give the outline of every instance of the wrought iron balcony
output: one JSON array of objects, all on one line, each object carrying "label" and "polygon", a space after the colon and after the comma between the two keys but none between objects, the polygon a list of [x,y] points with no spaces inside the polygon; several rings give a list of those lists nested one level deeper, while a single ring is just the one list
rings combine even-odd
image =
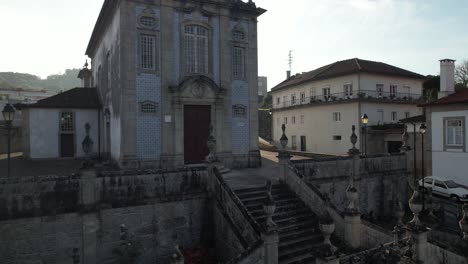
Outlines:
[{"label": "wrought iron balcony", "polygon": [[421,94],[399,93],[384,92],[368,90],[362,90],[349,93],[335,93],[327,95],[321,95],[313,96],[302,98],[296,98],[295,100],[285,101],[281,101],[279,104],[275,101],[273,105],[273,109],[278,109],[310,105],[322,104],[343,103],[360,100],[361,101],[379,102],[388,103],[396,103],[417,104],[426,102],[425,98]]}]

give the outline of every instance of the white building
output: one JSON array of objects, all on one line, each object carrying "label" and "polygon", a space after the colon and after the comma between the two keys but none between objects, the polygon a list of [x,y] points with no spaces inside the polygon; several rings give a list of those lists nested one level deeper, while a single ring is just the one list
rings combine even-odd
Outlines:
[{"label": "white building", "polygon": [[[100,114],[101,105],[97,89],[95,88],[75,88],[65,92],[40,100],[36,103],[32,104],[19,104],[15,106],[22,110],[23,117],[22,122],[22,138],[23,154],[25,158],[32,159],[80,158],[86,157],[81,145],[87,134],[94,143],[90,154],[95,156],[100,153],[101,145],[100,127],[101,123]],[[85,127],[88,123],[89,129],[88,134]]]},{"label": "white building", "polygon": [[454,71],[455,67],[454,60],[445,59],[441,61],[441,91],[439,94],[439,100],[426,105],[427,121],[430,133],[432,158],[432,175],[453,180],[458,183],[468,186],[468,149],[466,141],[468,137],[466,121],[468,120],[468,89],[463,90],[455,93],[454,86]]},{"label": "white building", "polygon": [[[346,155],[349,148],[349,138],[352,126],[362,127],[361,118],[365,113],[369,118],[369,126],[380,126],[397,123],[401,119],[422,114],[417,104],[422,102],[422,87],[425,77],[419,74],[402,69],[385,63],[363,60],[356,58],[337,62],[324,66],[312,71],[292,76],[272,89],[273,103],[273,138],[277,142],[281,135],[281,125],[285,124],[287,128],[287,134],[290,135],[289,147],[296,150],[333,155]],[[378,145],[383,145],[379,149],[386,152],[396,148],[401,144],[401,132],[396,133],[384,133],[376,143],[375,137],[369,135],[366,147],[371,149]],[[362,131],[358,128],[359,138],[362,138]],[[369,152],[378,152],[379,150]]]}]

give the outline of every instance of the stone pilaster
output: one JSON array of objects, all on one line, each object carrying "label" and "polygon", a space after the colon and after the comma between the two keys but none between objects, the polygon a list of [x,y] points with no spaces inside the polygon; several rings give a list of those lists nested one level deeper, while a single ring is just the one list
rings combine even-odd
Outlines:
[{"label": "stone pilaster", "polygon": [[288,139],[285,133],[286,127],[283,123],[282,128],[283,133],[280,139],[281,147],[282,147],[278,154],[277,158],[278,158],[281,171],[280,176],[280,181],[284,181],[286,179],[288,171],[288,167],[291,156],[287,151],[286,148],[288,143]]},{"label": "stone pilaster", "polygon": [[353,171],[350,176],[350,183],[346,191],[346,195],[348,200],[348,205],[344,213],[345,228],[344,233],[345,237],[345,241],[351,248],[355,249],[360,248],[361,244],[361,217],[358,204],[359,204],[359,196],[357,188],[355,186],[355,175],[359,175],[359,164],[358,166],[360,152],[355,146],[357,142],[357,137],[355,133],[355,125],[352,128],[352,134],[350,138],[351,142],[353,146],[348,152],[349,155],[353,157]]},{"label": "stone pilaster", "polygon": [[264,242],[264,264],[278,264],[278,253],[279,237],[277,227],[273,220],[273,216],[276,209],[276,205],[271,192],[272,190],[272,185],[271,181],[267,181],[267,197],[265,200],[263,207],[266,217],[265,228],[261,235]]}]

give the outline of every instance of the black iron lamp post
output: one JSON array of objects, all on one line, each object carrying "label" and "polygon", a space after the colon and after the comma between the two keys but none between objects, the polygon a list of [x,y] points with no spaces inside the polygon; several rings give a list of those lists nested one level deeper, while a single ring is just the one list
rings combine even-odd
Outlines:
[{"label": "black iron lamp post", "polygon": [[424,150],[425,152],[424,145],[424,138],[427,128],[425,124],[423,123],[422,123],[419,129],[421,134],[421,174],[423,193],[422,197],[423,205],[423,211],[425,208],[425,192],[426,194],[424,179],[426,175],[425,174],[425,169]]},{"label": "black iron lamp post", "polygon": [[6,104],[2,112],[3,117],[6,123],[7,133],[7,176],[10,177],[10,169],[11,141],[10,137],[12,125],[13,119],[14,121],[15,111],[11,104]]},{"label": "black iron lamp post", "polygon": [[363,147],[363,153],[365,157],[367,154],[367,134],[366,136],[367,130],[367,126],[369,119],[367,115],[368,114],[364,114],[361,118],[361,122],[362,120],[364,134],[363,135],[364,142]]}]

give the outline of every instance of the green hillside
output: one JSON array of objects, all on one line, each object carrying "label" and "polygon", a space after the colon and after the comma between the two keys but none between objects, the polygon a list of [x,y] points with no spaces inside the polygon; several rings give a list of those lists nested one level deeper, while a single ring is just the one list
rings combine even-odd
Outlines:
[{"label": "green hillside", "polygon": [[60,91],[64,91],[72,88],[80,86],[80,81],[77,77],[80,69],[68,69],[62,74],[56,74],[48,76],[46,79],[42,79],[39,77],[31,74],[10,72],[0,72],[0,88],[25,88],[40,89],[44,89],[56,92]]}]

